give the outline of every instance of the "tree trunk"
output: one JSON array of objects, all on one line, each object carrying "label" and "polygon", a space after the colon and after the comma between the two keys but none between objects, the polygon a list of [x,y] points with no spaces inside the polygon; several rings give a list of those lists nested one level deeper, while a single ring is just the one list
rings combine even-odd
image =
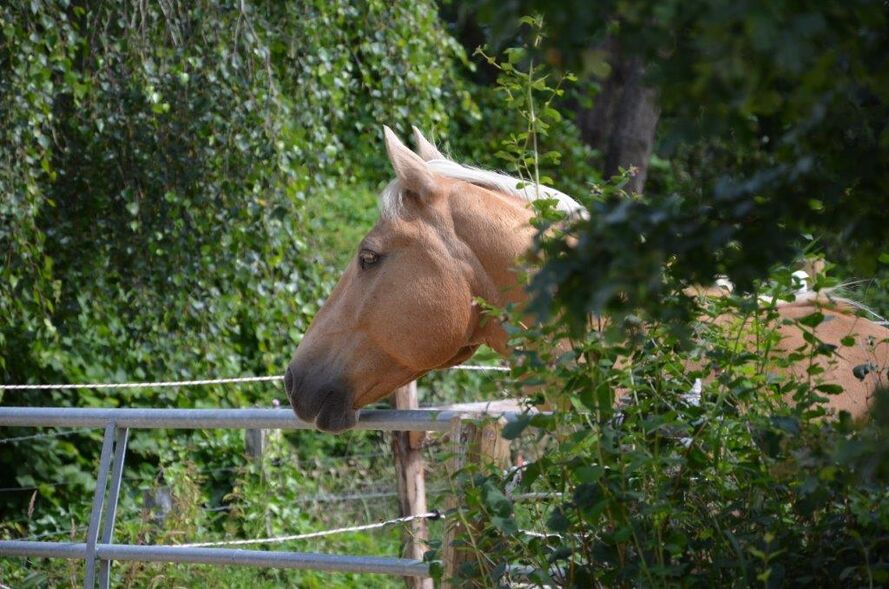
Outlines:
[{"label": "tree trunk", "polygon": [[577,110],[578,122],[583,140],[602,154],[603,174],[607,177],[617,174],[620,168],[636,167],[637,172],[626,188],[632,192],[643,193],[660,112],[657,104],[655,90],[644,85],[645,66],[639,57],[625,57],[616,42],[609,38],[601,48],[607,53],[611,71],[590,109],[579,105]]}]

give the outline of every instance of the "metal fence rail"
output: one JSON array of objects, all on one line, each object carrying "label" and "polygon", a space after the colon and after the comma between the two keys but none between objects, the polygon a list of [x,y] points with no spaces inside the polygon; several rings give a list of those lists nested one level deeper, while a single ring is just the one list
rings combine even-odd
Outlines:
[{"label": "metal fence rail", "polygon": [[[0,541],[0,556],[51,557],[86,560],[84,587],[109,587],[111,562],[115,560],[217,564],[290,568],[359,573],[374,573],[426,577],[429,572],[429,564],[419,560],[389,557],[340,555],[298,552],[265,551],[199,547],[116,544],[112,542],[117,507],[122,483],[129,429],[240,429],[244,428],[301,430],[314,429],[313,425],[299,420],[287,409],[106,409],[31,407],[0,407],[0,427],[85,427],[104,428],[103,442],[86,541],[81,543],[43,542],[16,540]],[[356,429],[390,431],[448,431],[454,419],[479,418],[494,415],[513,418],[514,414],[501,412],[438,410],[369,410],[360,414]]]},{"label": "metal fence rail", "polygon": [[[0,426],[39,427],[104,427],[111,422],[122,428],[147,429],[265,429],[314,430],[313,424],[299,420],[289,409],[147,409],[123,408],[106,409],[96,408],[9,407],[0,407]],[[465,416],[469,413],[449,410],[420,409],[416,410],[382,410],[361,412],[359,420],[354,429],[384,431],[448,431],[452,418]]]},{"label": "metal fence rail", "polygon": [[[297,552],[247,550],[239,549],[204,548],[158,545],[97,544],[95,548],[96,558],[105,561],[173,562],[180,563],[232,565],[302,569],[335,572],[362,573],[375,573],[402,576],[428,576],[429,568],[428,563],[410,559]],[[37,542],[33,541],[3,541],[1,554],[5,556],[48,557],[85,560],[88,553],[86,543]]]}]

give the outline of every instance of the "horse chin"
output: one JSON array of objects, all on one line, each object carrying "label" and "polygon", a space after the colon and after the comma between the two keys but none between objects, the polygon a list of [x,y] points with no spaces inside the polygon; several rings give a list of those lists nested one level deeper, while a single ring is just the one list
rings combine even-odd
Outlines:
[{"label": "horse chin", "polygon": [[357,424],[359,411],[349,408],[326,406],[320,412],[315,420],[315,425],[318,430],[330,433],[340,433],[351,429]]}]

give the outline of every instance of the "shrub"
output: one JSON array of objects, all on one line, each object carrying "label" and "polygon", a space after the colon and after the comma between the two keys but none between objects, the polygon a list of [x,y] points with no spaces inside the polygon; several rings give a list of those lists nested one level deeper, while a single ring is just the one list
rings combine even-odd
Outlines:
[{"label": "shrub", "polygon": [[[847,414],[829,417],[817,402],[842,390],[823,382],[817,359],[843,353],[818,340],[813,330],[825,317],[816,311],[798,321],[807,344],[787,354],[776,352],[780,320],[775,303],[763,304],[759,293],[774,301],[792,299],[794,291],[790,268],[774,268],[770,279],[757,281],[752,294],[697,300],[688,298],[665,258],[635,260],[661,275],[662,310],[651,313],[626,294],[640,276],[626,276],[618,284],[598,285],[620,302],[621,315],[604,319],[575,310],[596,307],[596,301],[571,299],[588,293],[567,279],[581,279],[559,264],[569,256],[574,266],[597,251],[592,243],[568,240],[588,225],[606,226],[598,202],[624,211],[627,222],[639,200],[624,193],[625,175],[600,184],[585,200],[592,219],[569,223],[541,202],[536,222],[541,229],[525,276],[539,291],[558,292],[559,307],[545,307],[549,320],[527,326],[526,309],[489,309],[491,314],[505,321],[514,351],[512,377],[515,394],[531,392],[530,404],[548,403],[552,413],[528,413],[504,429],[506,438],[530,437],[535,449],[524,454],[522,463],[505,473],[468,467],[457,476],[464,503],[450,518],[473,523],[457,541],[474,547],[476,557],[457,571],[457,581],[473,586],[504,586],[516,579],[516,564],[533,584],[575,587],[610,586],[793,586],[818,585],[871,586],[889,583],[889,396],[879,395],[871,421],[854,425]],[[500,82],[513,94],[552,93],[531,68],[514,74],[509,67]],[[652,240],[666,237],[639,229],[650,251],[663,253]],[[526,116],[526,136],[547,131]],[[808,366],[801,378],[785,370],[791,362]],[[519,153],[519,167],[538,161],[535,154]]]}]

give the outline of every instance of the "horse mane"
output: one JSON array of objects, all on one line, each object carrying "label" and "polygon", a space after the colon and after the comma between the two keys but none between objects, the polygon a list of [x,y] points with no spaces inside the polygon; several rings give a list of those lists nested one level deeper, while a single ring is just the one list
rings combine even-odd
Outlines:
[{"label": "horse mane", "polygon": [[[557,209],[566,213],[570,216],[581,216],[586,214],[586,209],[573,198],[562,192],[548,186],[527,182],[511,176],[457,163],[448,159],[434,159],[426,162],[430,170],[436,174],[451,179],[462,181],[513,196],[528,202],[532,202],[542,198],[557,200]],[[388,218],[397,218],[402,208],[404,190],[397,179],[388,184],[381,194],[379,199],[381,215]]]},{"label": "horse mane", "polygon": [[[873,321],[884,326],[889,326],[889,322],[868,306],[847,296],[843,296],[855,282],[842,283],[835,286],[818,290],[810,290],[809,285],[810,277],[806,271],[800,270],[793,274],[801,282],[800,287],[794,294],[794,300],[776,300],[767,295],[759,295],[759,301],[767,305],[774,304],[776,308],[827,308],[845,314],[865,314]],[[719,277],[716,282],[716,287],[701,289],[687,289],[685,293],[693,295],[702,295],[717,298],[726,296],[733,291],[734,286],[726,277]]]},{"label": "horse mane", "polygon": [[864,314],[872,321],[880,325],[889,326],[889,322],[865,304],[855,300],[838,294],[845,290],[846,285],[842,284],[837,286],[816,291],[809,291],[796,294],[794,301],[778,301],[775,306],[779,308],[788,307],[801,307],[824,308],[847,314]]},{"label": "horse mane", "polygon": [[[425,162],[433,173],[451,179],[462,181],[519,198],[527,202],[532,202],[542,198],[557,200],[557,209],[573,217],[587,218],[588,211],[572,197],[552,187],[525,181],[512,176],[471,166],[460,164],[449,159],[432,159]],[[802,271],[796,274],[803,281],[803,288],[797,292],[793,301],[776,301],[776,307],[814,307],[823,306],[847,313],[864,313],[871,316],[878,323],[886,325],[886,320],[864,304],[849,298],[837,295],[848,285],[840,285],[832,288],[813,291],[808,289],[807,282],[810,278],[806,272]],[[389,183],[380,194],[379,205],[382,216],[386,218],[398,218],[403,206],[404,190],[397,178]],[[726,278],[722,277],[716,281],[716,288],[706,289],[697,293],[712,296],[724,296],[733,290],[733,286]],[[763,303],[771,303],[769,297],[761,297]]]}]

